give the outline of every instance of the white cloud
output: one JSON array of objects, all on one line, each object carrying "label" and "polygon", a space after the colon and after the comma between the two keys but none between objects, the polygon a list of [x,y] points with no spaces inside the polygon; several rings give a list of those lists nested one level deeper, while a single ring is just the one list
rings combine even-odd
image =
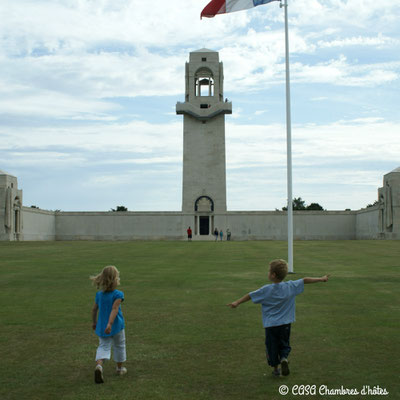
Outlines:
[{"label": "white cloud", "polygon": [[0,97],[0,105],[1,113],[6,114],[47,117],[56,118],[88,119],[89,120],[113,120],[112,112],[119,108],[111,102],[97,100],[91,97],[83,97],[72,96],[68,94],[46,90],[36,91],[32,88],[22,90],[4,91]]},{"label": "white cloud", "polygon": [[[105,97],[169,95],[183,93],[182,76],[188,51],[198,46],[217,47],[225,64],[229,66],[229,72],[226,76],[226,88],[231,91],[258,90],[269,85],[284,82],[284,45],[282,24],[276,28],[250,28],[243,34],[240,28],[244,28],[251,18],[282,16],[281,10],[273,5],[258,7],[256,12],[238,13],[202,21],[198,19],[201,8],[198,2],[156,1],[152,3],[151,19],[142,17],[148,14],[148,6],[145,2],[129,1],[120,2],[82,0],[78,2],[38,0],[34,3],[28,0],[16,2],[4,1],[1,6],[3,41],[0,69],[9,87],[20,85],[35,92],[40,91],[68,94],[72,96],[94,97],[98,100]],[[309,18],[316,24],[330,21],[349,14],[353,6],[343,1],[322,2],[318,1],[298,1],[291,4],[293,15],[297,16],[297,22],[290,31],[291,52],[295,54],[313,54],[320,48],[342,47],[352,45],[366,45],[378,47],[384,45],[398,46],[398,41],[380,33],[375,36],[352,36],[319,40],[314,33],[302,31]],[[345,62],[345,57],[321,61],[316,64],[309,64],[293,59],[293,79],[344,85],[384,84],[398,78],[399,65],[365,64],[363,73]],[[368,1],[369,12],[358,10],[357,18],[366,21],[375,16],[378,9],[376,2]],[[341,28],[325,28],[321,35],[331,34]],[[339,26],[347,23],[345,18]],[[387,5],[394,11],[393,5]]]},{"label": "white cloud", "polygon": [[[2,151],[13,149],[9,154],[11,158],[25,157],[27,162],[31,161],[31,154],[37,154],[37,158],[51,163],[56,159],[65,160],[68,154],[72,155],[78,151],[87,155],[85,163],[93,153],[112,154],[116,152],[122,155],[117,158],[94,159],[88,162],[96,164],[143,164],[180,163],[182,148],[182,122],[159,125],[141,121],[135,121],[125,125],[101,124],[77,127],[71,132],[67,127],[53,128],[22,128],[11,136],[5,136],[0,145]],[[344,121],[324,125],[316,124],[296,125],[292,127],[294,160],[298,165],[306,166],[329,162],[344,163],[348,160],[362,160],[379,161],[384,153],[386,161],[396,162],[400,153],[400,141],[398,140],[399,124],[386,122],[379,118],[360,119]],[[226,127],[227,165],[229,169],[279,165],[286,166],[286,127],[280,124],[268,125],[245,125],[228,122]]]},{"label": "white cloud", "polygon": [[316,27],[320,26],[329,27],[342,26],[364,28],[370,28],[372,19],[378,28],[383,28],[395,23],[400,12],[400,5],[396,2],[378,2],[374,0],[354,0],[350,1],[340,0],[301,0],[292,3],[290,8],[291,22],[297,26],[304,26],[306,25]]},{"label": "white cloud", "polygon": [[[294,161],[298,166],[311,166],[335,163],[338,168],[345,168],[354,161],[359,162],[363,160],[371,162],[380,162],[383,158],[388,162],[397,163],[400,152],[400,142],[397,135],[400,130],[400,123],[385,122],[378,118],[360,119],[344,121],[323,125],[318,124],[296,125],[292,127],[292,149]],[[286,166],[286,129],[284,125],[241,125],[227,124],[226,132],[227,144],[227,158],[228,168],[240,168],[252,166],[259,166],[270,167],[274,165]]]},{"label": "white cloud", "polygon": [[[182,124],[176,123],[163,125],[151,124],[141,121],[124,124],[99,124],[76,126],[72,129],[68,126],[31,128],[32,127],[20,128],[11,134],[0,133],[2,140],[0,144],[0,165],[5,164],[13,167],[22,166],[26,168],[39,164],[49,168],[71,165],[83,168],[105,165],[124,166],[131,164],[154,166],[158,164],[176,164],[181,161],[182,143]],[[7,154],[7,160],[2,158],[2,153]]]},{"label": "white cloud", "polygon": [[395,81],[399,79],[400,62],[395,62],[372,64],[366,65],[350,64],[345,56],[341,55],[339,58],[330,60],[326,62],[310,65],[306,65],[302,63],[296,62],[291,65],[292,74],[294,82],[321,83],[328,83],[333,85],[350,86],[362,86],[367,87],[376,86]]},{"label": "white cloud", "polygon": [[353,46],[372,46],[380,49],[385,46],[400,46],[400,41],[396,39],[385,36],[379,33],[376,37],[365,37],[361,36],[353,37],[349,37],[342,39],[334,39],[329,41],[323,40],[318,41],[318,47],[321,48],[342,47]]}]

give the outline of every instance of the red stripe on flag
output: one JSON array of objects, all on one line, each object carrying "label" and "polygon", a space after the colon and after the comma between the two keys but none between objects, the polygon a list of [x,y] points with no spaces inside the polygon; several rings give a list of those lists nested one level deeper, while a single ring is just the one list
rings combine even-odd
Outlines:
[{"label": "red stripe on flag", "polygon": [[202,17],[206,17],[210,18],[213,17],[218,14],[226,13],[226,0],[213,0],[202,10],[201,15],[201,19]]}]

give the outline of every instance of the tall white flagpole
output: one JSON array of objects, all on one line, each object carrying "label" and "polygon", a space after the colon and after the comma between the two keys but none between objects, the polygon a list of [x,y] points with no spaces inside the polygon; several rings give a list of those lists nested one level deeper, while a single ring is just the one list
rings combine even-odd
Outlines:
[{"label": "tall white flagpole", "polygon": [[287,192],[288,200],[287,198],[288,221],[288,258],[289,272],[294,273],[293,264],[293,211],[292,180],[292,159],[291,136],[291,116],[290,93],[290,81],[289,58],[288,20],[288,13],[287,9],[288,7],[287,0],[284,0],[284,3],[281,2],[280,7],[284,7],[285,25],[285,52],[286,74],[286,117],[287,139]]}]

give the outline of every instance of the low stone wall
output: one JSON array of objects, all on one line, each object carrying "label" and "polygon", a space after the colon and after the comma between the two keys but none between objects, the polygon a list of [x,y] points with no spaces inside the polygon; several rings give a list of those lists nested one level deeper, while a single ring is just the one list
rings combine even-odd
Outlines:
[{"label": "low stone wall", "polygon": [[[356,218],[356,212],[352,211],[295,211],[293,214],[293,231],[295,240],[347,240],[356,238],[355,224]],[[272,212],[228,212],[226,218],[226,228],[229,228],[232,234],[232,240],[287,240],[287,213],[279,211]]]},{"label": "low stone wall", "polygon": [[[383,218],[379,216],[383,211],[377,206],[368,208],[357,211],[356,228],[357,235],[355,239],[373,239],[396,240],[400,240],[400,234],[396,231],[391,231],[385,227],[382,226],[384,222]],[[394,211],[400,212],[394,208]]]},{"label": "low stone wall", "polygon": [[1,209],[0,211],[0,241],[8,241],[10,240],[9,235],[6,230],[5,223],[5,215],[1,213]]},{"label": "low stone wall", "polygon": [[55,212],[32,208],[22,207],[22,223],[23,227],[21,237],[20,235],[20,240],[31,241],[51,241],[55,240],[56,236],[55,226]]},{"label": "low stone wall", "polygon": [[182,214],[178,212],[161,212],[157,213],[147,212],[60,212],[56,214],[56,240],[158,240],[162,239],[167,240],[178,240],[182,238]]},{"label": "low stone wall", "polygon": [[301,240],[350,240],[356,238],[356,211],[301,211],[294,213],[294,222],[294,239]]},{"label": "low stone wall", "polygon": [[379,208],[376,206],[365,209],[360,210],[357,212],[356,225],[357,239],[377,239],[384,238],[379,228]]},{"label": "low stone wall", "polygon": [[[110,240],[186,240],[186,229],[190,225],[194,233],[194,215],[177,212],[55,212],[22,207],[23,233],[19,240]],[[376,239],[381,238],[379,231],[379,210],[374,208],[357,211],[294,211],[293,216],[294,240],[331,240]],[[287,213],[280,211],[239,211],[213,215],[213,225],[224,232],[224,239],[226,239],[226,230],[230,228],[232,240],[287,240]],[[209,236],[194,235],[193,240],[213,240],[212,231]]]}]

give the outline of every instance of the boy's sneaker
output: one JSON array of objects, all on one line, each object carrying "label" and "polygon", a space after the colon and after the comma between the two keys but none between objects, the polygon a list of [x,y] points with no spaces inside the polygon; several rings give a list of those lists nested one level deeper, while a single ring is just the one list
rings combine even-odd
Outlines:
[{"label": "boy's sneaker", "polygon": [[123,375],[127,373],[127,369],[124,367],[120,367],[122,368],[117,368],[116,371],[117,375]]},{"label": "boy's sneaker", "polygon": [[101,384],[99,383],[104,383],[103,373],[103,369],[101,365],[97,365],[95,369],[95,383]]},{"label": "boy's sneaker", "polygon": [[282,375],[285,376],[289,375],[289,373],[290,373],[288,364],[289,364],[288,360],[286,358],[282,358],[281,361]]}]

